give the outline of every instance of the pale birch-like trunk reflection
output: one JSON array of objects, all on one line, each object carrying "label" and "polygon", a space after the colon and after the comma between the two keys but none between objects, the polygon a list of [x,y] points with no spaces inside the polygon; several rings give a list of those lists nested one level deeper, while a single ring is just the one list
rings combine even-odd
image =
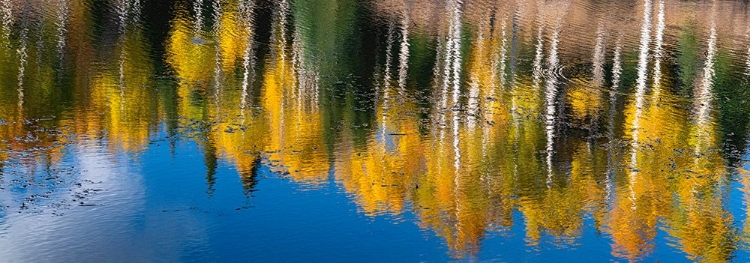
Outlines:
[{"label": "pale birch-like trunk reflection", "polygon": [[0,30],[2,30],[2,35],[3,41],[8,41],[12,30],[11,26],[13,25],[14,21],[13,2],[10,0],[3,0],[0,3],[0,17],[1,21],[0,24],[1,26]]},{"label": "pale birch-like trunk reflection", "polygon": [[557,123],[557,110],[559,106],[558,97],[558,76],[560,69],[558,54],[559,28],[561,21],[557,21],[552,31],[552,37],[550,47],[547,72],[546,87],[544,92],[545,100],[544,106],[546,110],[545,115],[545,126],[547,141],[546,148],[547,178],[547,185],[550,186],[553,174],[553,159],[555,135]]},{"label": "pale birch-like trunk reflection", "polygon": [[664,58],[663,43],[665,24],[665,5],[664,0],[659,0],[658,5],[656,32],[654,47],[654,64],[653,83],[652,98],[656,99],[660,96],[661,90],[662,70],[661,63]]}]

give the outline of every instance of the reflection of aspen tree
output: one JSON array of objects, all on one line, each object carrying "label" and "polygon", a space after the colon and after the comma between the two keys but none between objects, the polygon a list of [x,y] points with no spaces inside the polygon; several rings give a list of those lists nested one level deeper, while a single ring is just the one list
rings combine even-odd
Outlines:
[{"label": "reflection of aspen tree", "polygon": [[[663,109],[653,106],[645,108],[644,101],[648,71],[648,55],[650,51],[652,2],[646,1],[643,8],[643,17],[640,32],[639,53],[638,57],[636,89],[634,97],[625,110],[626,122],[625,135],[630,137],[630,166],[627,172],[627,185],[611,190],[614,194],[612,211],[609,216],[608,226],[613,240],[613,255],[631,260],[637,260],[651,252],[654,247],[653,240],[656,234],[656,225],[657,217],[664,214],[659,210],[659,200],[670,200],[666,198],[660,198],[652,189],[661,189],[657,186],[668,187],[660,179],[659,168],[644,164],[638,160],[647,160],[645,156],[650,156],[650,152],[644,145],[651,143],[648,139],[663,140],[667,134],[659,132],[662,127],[654,126],[652,122],[644,122],[643,119],[661,120],[659,113],[664,113]],[[620,57],[616,55],[618,62]],[[618,49],[620,48],[618,39]]]},{"label": "reflection of aspen tree", "polygon": [[[687,154],[686,173],[677,182],[678,191],[676,192],[678,204],[673,217],[670,234],[676,237],[682,250],[686,252],[691,260],[722,261],[730,260],[737,238],[733,224],[733,216],[723,209],[725,180],[726,169],[718,152],[712,149],[717,143],[715,136],[716,132],[709,111],[713,103],[713,86],[715,74],[714,64],[716,53],[716,24],[712,21],[709,35],[704,66],[695,89],[695,102],[692,119],[694,123],[690,128],[690,138],[689,143],[694,149],[693,154]],[[714,2],[712,20],[714,21],[716,14]]]},{"label": "reflection of aspen tree", "polygon": [[149,77],[153,70],[148,48],[145,44],[145,40],[140,30],[126,30],[123,35],[115,51],[118,55],[117,69],[100,71],[92,86],[93,106],[99,108],[106,113],[103,120],[105,122],[104,127],[107,131],[108,140],[112,142],[113,151],[119,149],[131,152],[139,152],[147,147],[150,134],[156,130],[158,111],[158,102],[155,90],[149,88],[152,84]]},{"label": "reflection of aspen tree", "polygon": [[[299,85],[303,85],[298,78],[301,65],[294,63],[294,54],[290,54],[285,38],[286,18],[274,18],[278,32],[273,34],[271,60],[264,75],[264,82],[262,94],[263,107],[268,112],[269,142],[265,149],[272,152],[267,157],[273,162],[278,161],[281,169],[296,181],[306,184],[316,185],[325,182],[329,168],[328,157],[324,149],[322,116],[316,106],[309,107],[311,98],[299,92]],[[289,7],[282,2],[279,10],[276,15],[282,17],[289,15],[284,10]],[[304,52],[302,51],[291,50],[295,52]]]}]

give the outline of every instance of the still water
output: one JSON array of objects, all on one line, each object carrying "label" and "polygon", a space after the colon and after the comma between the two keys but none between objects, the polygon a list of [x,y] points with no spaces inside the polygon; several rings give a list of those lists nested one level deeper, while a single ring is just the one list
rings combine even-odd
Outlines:
[{"label": "still water", "polygon": [[440,0],[0,0],[0,262],[84,262],[455,261],[669,261],[750,261],[750,154],[750,8],[747,1]]}]

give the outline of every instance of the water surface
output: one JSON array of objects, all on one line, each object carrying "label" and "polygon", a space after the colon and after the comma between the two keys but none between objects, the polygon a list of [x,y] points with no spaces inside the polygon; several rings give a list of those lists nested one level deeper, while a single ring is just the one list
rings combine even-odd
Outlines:
[{"label": "water surface", "polygon": [[0,0],[0,262],[120,262],[431,261],[620,261],[750,261],[750,153],[750,17],[747,1],[688,1],[666,0],[612,1],[574,0],[536,1],[447,0],[441,1],[395,0],[159,0]]}]

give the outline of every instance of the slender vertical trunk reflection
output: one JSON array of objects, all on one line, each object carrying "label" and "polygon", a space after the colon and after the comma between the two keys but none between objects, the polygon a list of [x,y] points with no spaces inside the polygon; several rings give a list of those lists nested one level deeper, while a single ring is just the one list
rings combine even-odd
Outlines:
[{"label": "slender vertical trunk reflection", "polygon": [[410,16],[410,10],[407,3],[407,6],[403,12],[402,16],[401,25],[401,39],[399,57],[399,81],[398,79],[399,87],[399,91],[403,96],[406,86],[407,74],[408,70],[409,52],[409,38]]},{"label": "slender vertical trunk reflection", "polygon": [[[515,85],[516,63],[518,52],[518,27],[517,23],[518,15],[519,10],[516,10],[513,15],[511,19],[511,24],[510,57],[509,61],[510,73],[510,83],[509,87],[511,91],[511,115],[513,122],[513,126],[515,131],[515,135],[516,141],[519,134],[519,128],[520,122],[519,109],[517,99],[518,94]],[[500,57],[505,57],[508,55],[504,54]],[[502,62],[504,65],[505,61],[503,58]],[[501,81],[505,81],[504,77]],[[503,30],[503,36],[505,33]]]},{"label": "slender vertical trunk reflection", "polygon": [[297,81],[297,91],[298,89],[300,103],[305,103],[307,109],[313,111],[317,111],[319,90],[318,91],[319,75],[318,77],[319,68],[316,64],[308,63],[305,54],[307,46],[302,37],[303,25],[296,21],[294,22],[292,50],[293,54],[293,66],[296,71]]},{"label": "slender vertical trunk reflection", "polygon": [[[497,22],[497,9],[492,9],[489,24],[490,22],[490,43],[489,47],[491,56],[491,69],[490,71],[491,75],[490,82],[491,86],[488,87],[487,95],[482,95],[485,102],[484,109],[486,113],[485,115],[483,139],[483,152],[486,152],[490,142],[490,128],[495,125],[495,117],[497,113],[497,105],[502,93],[499,89],[504,89],[502,76],[499,84],[496,79],[501,74],[498,70],[504,71],[506,51],[502,44],[499,52],[495,52],[497,34],[497,30],[496,26]],[[502,42],[506,43],[505,23],[503,20],[503,24],[501,31]],[[511,96],[514,103],[515,101],[515,96]]]},{"label": "slender vertical trunk reflection", "polygon": [[451,0],[449,5],[451,16],[449,39],[449,49],[452,58],[450,63],[452,71],[453,97],[452,96],[453,110],[453,125],[452,123],[454,158],[454,180],[456,188],[460,188],[459,174],[461,162],[461,156],[459,131],[460,119],[459,108],[460,110],[459,98],[461,81],[460,76],[462,59],[461,52],[462,10],[463,1],[459,0]]},{"label": "slender vertical trunk reflection", "polygon": [[203,7],[203,1],[205,0],[195,0],[193,3],[194,20],[193,30],[197,33],[201,31],[202,31],[203,23],[203,15],[202,11]]},{"label": "slender vertical trunk reflection", "polygon": [[248,90],[249,86],[253,86],[251,81],[255,79],[255,75],[254,71],[255,67],[254,45],[253,41],[254,37],[253,30],[254,21],[252,15],[254,11],[254,3],[250,0],[240,0],[239,10],[240,14],[241,23],[247,37],[244,41],[247,41],[242,57],[243,57],[242,66],[242,82],[241,87],[242,89],[240,101],[241,113],[244,121],[246,107],[247,109]]},{"label": "slender vertical trunk reflection", "polygon": [[13,4],[12,0],[0,0],[0,32],[1,36],[4,40],[8,40],[11,32],[11,28],[14,22],[13,15]]},{"label": "slender vertical trunk reflection", "polygon": [[664,0],[659,0],[658,5],[657,23],[655,40],[654,59],[654,65],[653,84],[652,99],[659,99],[661,91],[661,77],[662,79],[661,65],[663,58],[663,37],[665,26],[665,5]]},{"label": "slender vertical trunk reflection", "polygon": [[550,46],[545,94],[545,126],[547,142],[546,143],[546,160],[548,177],[547,180],[547,186],[550,187],[551,185],[553,173],[552,162],[554,151],[554,143],[556,126],[557,114],[558,76],[560,68],[558,57],[559,29],[561,21],[557,21],[552,32],[552,38]]},{"label": "slender vertical trunk reflection", "polygon": [[130,0],[132,1],[131,6],[131,12],[134,19],[131,20],[135,23],[136,23],[140,21],[140,17],[142,12],[142,8],[141,1],[143,0]]},{"label": "slender vertical trunk reflection", "polygon": [[[592,136],[598,132],[599,126],[597,122],[600,112],[602,92],[602,87],[604,83],[605,73],[604,65],[606,60],[606,39],[608,34],[605,28],[604,21],[600,20],[597,26],[591,63],[592,63],[592,73],[591,87],[581,86],[574,86],[566,95],[573,110],[573,118],[583,123],[583,127],[587,127],[588,133]],[[587,144],[589,148],[592,146],[592,140],[587,140]]]},{"label": "slender vertical trunk reflection", "polygon": [[604,80],[604,74],[605,48],[605,42],[604,44],[605,32],[601,21],[597,27],[596,35],[596,39],[593,53],[593,58],[592,62],[593,66],[592,73],[593,71],[593,84],[597,89],[603,84]]},{"label": "slender vertical trunk reflection", "polygon": [[[519,87],[516,86],[516,76],[517,64],[519,53],[519,28],[520,10],[517,6],[512,18],[510,53],[509,65],[510,69],[510,77],[509,81],[511,92],[511,115],[513,122],[513,128],[514,129],[512,150],[517,152],[519,151],[521,130],[521,119],[519,105],[517,100],[520,94]],[[512,178],[518,178],[519,165],[518,158],[518,154],[514,158],[512,173]],[[541,64],[541,56],[538,62],[535,57],[534,63],[537,63]],[[542,44],[541,42],[537,44],[541,48]],[[538,88],[535,86],[539,83],[534,83],[536,91]],[[541,21],[539,31],[541,32]],[[536,64],[535,64],[534,69],[536,69]]]},{"label": "slender vertical trunk reflection", "polygon": [[444,85],[444,90],[446,90],[448,86],[452,86],[452,107],[454,111],[454,115],[457,116],[456,111],[459,107],[460,83],[461,57],[461,33],[462,29],[461,20],[462,12],[461,10],[463,2],[458,0],[450,0],[447,6],[450,17],[449,31],[448,35],[446,53],[444,75],[443,73]]},{"label": "slender vertical trunk reflection", "polygon": [[28,54],[27,48],[28,36],[28,18],[26,13],[24,11],[22,19],[23,19],[19,37],[20,41],[19,47],[17,51],[19,58],[19,65],[17,79],[17,99],[18,113],[19,117],[18,122],[21,123],[23,119],[23,114],[24,96],[24,82],[26,70]]},{"label": "slender vertical trunk reflection", "polygon": [[[287,60],[288,60],[286,51],[287,39],[287,22],[289,14],[290,9],[289,0],[282,0],[279,2],[278,9],[275,19],[278,19],[277,26],[278,24],[278,29],[274,30],[272,34],[272,39],[278,39],[280,52],[281,59],[282,65],[287,65]],[[282,67],[282,74],[286,76],[286,71],[289,68],[285,66],[286,67]]]},{"label": "slender vertical trunk reflection", "polygon": [[636,197],[634,189],[636,182],[638,170],[637,154],[640,149],[639,144],[640,120],[643,111],[645,90],[646,90],[648,58],[651,37],[651,13],[653,8],[651,0],[644,0],[643,21],[641,29],[639,59],[637,69],[637,84],[635,98],[635,112],[632,124],[631,153],[631,171],[629,175],[629,179],[630,199],[632,203],[632,209],[636,209]]},{"label": "slender vertical trunk reflection", "polygon": [[716,46],[717,36],[715,19],[716,13],[716,3],[714,2],[710,26],[710,31],[707,45],[706,58],[700,82],[696,88],[695,95],[695,101],[694,112],[696,120],[697,128],[698,143],[696,143],[695,153],[700,154],[706,149],[703,145],[707,143],[706,140],[711,134],[708,128],[710,120],[710,111],[713,98],[713,87],[715,74],[714,63],[716,52]]},{"label": "slender vertical trunk reflection", "polygon": [[[383,82],[381,87],[381,92],[385,92],[387,87],[389,87],[391,81],[392,61],[392,52],[394,41],[394,28],[395,26],[393,21],[390,21],[388,25],[387,31],[386,46],[385,55],[386,55],[385,59],[384,76]],[[383,96],[387,96],[387,93],[383,95]]]},{"label": "slender vertical trunk reflection", "polygon": [[57,18],[55,22],[57,42],[56,49],[57,59],[62,66],[66,44],[67,26],[69,18],[69,4],[68,0],[62,0],[58,3],[58,7],[56,11],[56,16]]},{"label": "slender vertical trunk reflection", "polygon": [[[299,34],[299,30],[295,27],[293,34],[292,41],[292,66],[296,73],[297,80],[296,82],[297,104],[303,108],[304,103],[308,101],[309,95],[308,87],[310,84],[307,75],[304,62],[304,58],[303,49],[301,41]],[[300,114],[303,111],[299,111]]]},{"label": "slender vertical trunk reflection", "polygon": [[127,22],[129,14],[128,13],[130,9],[130,4],[131,4],[130,0],[118,0],[115,4],[115,10],[116,10],[119,22],[118,25],[119,29],[119,33],[121,34],[125,32],[127,26]]},{"label": "slender vertical trunk reflection", "polygon": [[705,64],[703,70],[702,79],[696,91],[695,97],[697,103],[696,114],[698,125],[705,125],[708,120],[710,107],[713,97],[712,90],[714,77],[715,73],[714,68],[714,59],[716,52],[716,28],[715,21],[712,19],[707,47]]},{"label": "slender vertical trunk reflection", "polygon": [[617,113],[617,94],[619,90],[622,70],[621,51],[622,53],[622,34],[619,34],[617,38],[613,57],[612,76],[612,85],[609,92],[609,112],[607,138],[609,144],[607,148],[607,166],[606,185],[607,201],[611,207],[614,200],[614,179],[616,166],[614,158],[615,142],[615,116]]},{"label": "slender vertical trunk reflection", "polygon": [[[499,100],[502,96],[503,92],[510,89],[507,85],[506,81],[507,77],[506,73],[507,67],[508,38],[506,30],[507,26],[506,18],[503,17],[500,29],[501,44],[500,45],[499,52],[491,52],[496,59],[492,61],[492,76],[494,80],[495,77],[499,78],[499,82],[495,88],[496,82],[493,80],[491,90],[492,92],[491,97],[495,97],[495,90],[499,88],[502,95],[494,99]],[[513,116],[514,124],[517,124],[518,119],[515,113],[517,109],[515,101],[515,96],[511,96],[511,113]],[[494,38],[497,36],[491,36]],[[494,48],[493,44],[492,48]]]},{"label": "slender vertical trunk reflection", "polygon": [[286,110],[287,103],[286,99],[287,95],[288,79],[287,75],[288,66],[286,62],[286,36],[287,18],[289,7],[287,0],[282,0],[275,8],[273,22],[272,20],[271,47],[273,49],[272,58],[275,63],[273,66],[278,70],[280,78],[277,88],[277,98],[266,98],[266,100],[272,99],[278,102],[278,105],[268,106],[277,108],[269,110],[276,113],[278,117],[274,116],[273,122],[277,122],[278,126],[274,125],[270,128],[276,130],[277,134],[275,137],[276,142],[272,144],[279,151],[283,151],[285,146],[286,140],[285,134]]},{"label": "slender vertical trunk reflection", "polygon": [[[438,55],[441,50],[444,56],[443,65],[443,71],[441,79],[442,84],[441,99],[440,103],[441,107],[439,111],[441,124],[446,124],[446,112],[450,110],[454,122],[450,126],[454,133],[454,144],[458,145],[458,126],[460,119],[460,103],[459,99],[460,93],[460,75],[462,59],[461,52],[461,20],[462,12],[461,10],[463,2],[458,0],[451,0],[447,2],[446,13],[450,15],[448,33],[445,42],[445,49],[439,49]],[[447,95],[451,87],[451,104],[449,109]],[[440,137],[443,138],[445,132],[441,131]],[[459,155],[456,155],[456,164],[458,164],[458,159]]]},{"label": "slender vertical trunk reflection", "polygon": [[[747,44],[747,51],[746,66],[746,70],[745,74],[748,76],[750,76],[750,44]],[[748,25],[746,31],[746,38],[747,42],[750,42],[750,25]]]},{"label": "slender vertical trunk reflection", "polygon": [[515,11],[510,19],[511,23],[511,31],[509,52],[510,54],[508,65],[509,69],[509,77],[508,81],[512,86],[516,80],[517,65],[519,57],[520,48],[519,46],[522,40],[521,32],[521,11],[519,7],[516,7]]},{"label": "slender vertical trunk reflection", "polygon": [[386,128],[388,116],[388,112],[390,107],[391,85],[392,59],[392,49],[394,42],[394,22],[390,21],[388,25],[387,33],[386,46],[386,53],[384,73],[383,80],[379,88],[382,99],[382,105],[381,122],[380,126],[381,132],[380,136],[384,146],[386,143],[387,130]]},{"label": "slender vertical trunk reflection", "polygon": [[504,17],[501,26],[501,38],[502,38],[500,50],[499,60],[499,74],[500,88],[507,89],[506,84],[507,75],[506,74],[506,67],[508,43],[508,39],[506,31],[506,27],[507,23]]},{"label": "slender vertical trunk reflection", "polygon": [[[542,18],[542,11],[538,9],[537,13],[537,20],[538,26],[536,38],[535,51],[535,56],[533,62],[533,84],[536,89],[540,89],[540,85],[542,76],[542,67],[544,36],[543,38],[544,30],[544,22]],[[539,0],[537,4],[539,9],[541,9],[542,2]]]},{"label": "slender vertical trunk reflection", "polygon": [[[221,105],[220,101],[222,92],[222,83],[221,83],[223,74],[222,65],[222,39],[218,37],[215,39],[215,43],[214,47],[215,51],[214,84],[214,93],[215,103],[217,118],[221,118]],[[212,4],[213,12],[212,19],[213,17],[213,26],[212,31],[214,36],[220,36],[222,28],[222,14],[223,12],[221,4],[221,0],[214,0]]]},{"label": "slender vertical trunk reflection", "polygon": [[[448,63],[447,41],[441,37],[437,42],[435,62],[436,61],[435,65],[433,69],[434,83],[433,91],[439,94],[439,100],[436,104],[436,109],[434,110],[435,118],[439,126],[439,137],[441,141],[444,137],[444,130],[446,123],[446,115],[448,95],[447,92],[447,78],[445,72],[441,73],[440,71],[444,71]],[[445,55],[445,60],[442,59]]]},{"label": "slender vertical trunk reflection", "polygon": [[[127,28],[127,23],[129,14],[130,6],[130,0],[119,0],[115,5],[118,17],[119,38],[118,43],[121,46],[124,46],[124,44],[127,40],[125,35]],[[125,79],[125,68],[126,54],[126,50],[124,47],[120,49],[118,65],[118,75],[119,77],[117,83],[120,91],[119,95],[120,97],[119,102],[120,112],[125,112],[125,102],[126,104],[125,93],[126,86]]]}]

